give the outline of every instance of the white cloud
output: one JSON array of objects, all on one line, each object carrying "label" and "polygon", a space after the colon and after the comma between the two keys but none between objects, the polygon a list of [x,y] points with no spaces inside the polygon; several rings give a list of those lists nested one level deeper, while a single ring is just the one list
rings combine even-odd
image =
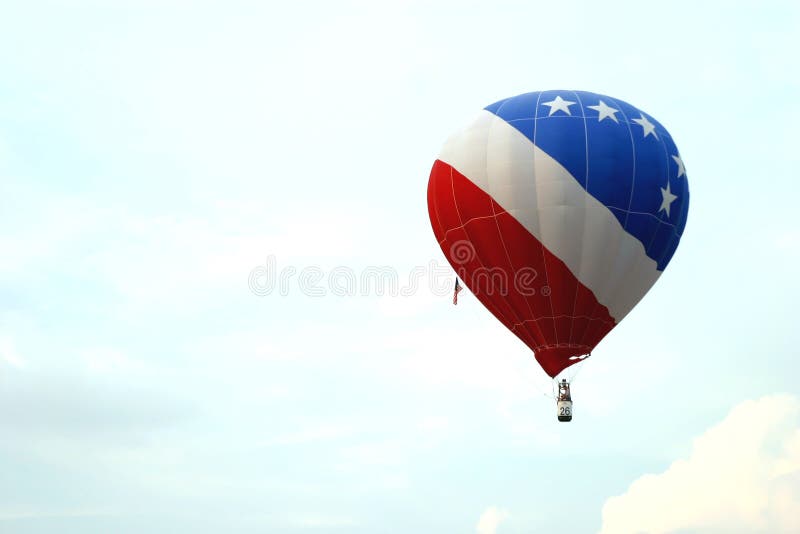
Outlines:
[{"label": "white cloud", "polygon": [[645,475],[633,482],[626,493],[609,499],[603,509],[602,534],[663,534],[676,532],[709,533],[800,533],[800,398],[789,395],[775,395],[741,403],[721,422],[696,439],[689,458],[677,460],[665,472],[655,475]]},{"label": "white cloud", "polygon": [[402,439],[393,438],[366,442],[343,448],[340,452],[343,461],[338,465],[339,469],[346,470],[376,466],[384,466],[399,467],[409,464],[409,458],[414,452],[415,446]]},{"label": "white cloud", "polygon": [[[469,391],[470,398],[477,394],[484,395],[485,405],[492,407],[493,421],[501,421],[503,428],[512,433],[514,445],[547,444],[552,445],[558,443],[558,434],[547,424],[531,414],[531,407],[552,406],[546,397],[552,396],[552,380],[541,369],[527,348],[474,302],[456,310],[445,298],[441,305],[443,313],[431,313],[432,320],[441,325],[434,328],[416,328],[414,335],[390,333],[382,334],[378,342],[385,350],[398,355],[390,359],[383,359],[373,369],[376,374],[390,376],[393,382],[404,381],[411,382],[415,388],[430,389],[440,392],[446,389],[455,395]],[[432,441],[464,430],[458,422],[431,418],[420,424]]]},{"label": "white cloud", "polygon": [[269,439],[263,442],[262,445],[267,447],[276,446],[290,446],[315,442],[336,440],[353,434],[354,430],[349,425],[328,423],[315,427],[307,428],[300,431],[280,435]]},{"label": "white cloud", "polygon": [[450,422],[448,418],[440,416],[427,416],[419,423],[418,428],[425,432],[429,432],[444,431],[448,429]]},{"label": "white cloud", "polygon": [[27,276],[43,270],[52,269],[62,272],[65,266],[65,260],[75,253],[76,243],[93,237],[98,228],[104,228],[110,216],[110,210],[93,206],[88,202],[75,196],[45,193],[34,187],[20,187],[8,182],[0,187],[0,196],[13,199],[16,211],[0,230],[0,247],[3,251],[3,261],[0,265],[0,274],[8,280]]},{"label": "white cloud", "polygon": [[18,353],[11,338],[4,336],[0,336],[0,361],[3,361],[12,367],[21,368],[25,365],[23,358]]},{"label": "white cloud", "polygon": [[338,529],[348,527],[357,527],[359,524],[355,519],[348,517],[303,517],[294,522],[302,528],[326,530],[331,529]]},{"label": "white cloud", "polygon": [[89,373],[96,375],[102,375],[123,374],[128,378],[134,374],[140,375],[144,370],[144,366],[143,362],[131,358],[126,355],[117,349],[105,347],[93,347],[79,351],[79,355]]},{"label": "white cloud", "polygon": [[476,526],[476,530],[477,534],[495,534],[500,524],[510,516],[510,514],[507,510],[499,508],[495,506],[490,506],[481,515]]},{"label": "white cloud", "polygon": [[[641,338],[630,334],[638,326],[634,324],[626,325],[624,332],[612,332],[600,345],[591,358],[574,366],[585,365],[579,371],[577,384],[573,384],[573,394],[577,389],[581,399],[591,399],[591,402],[581,403],[579,408],[596,417],[604,417],[613,415],[628,406],[631,398],[649,399],[668,386],[678,371],[679,356],[669,347],[660,346],[649,348],[645,358],[641,352]],[[645,377],[647,379],[626,381],[625,387],[619,387],[618,376]]]},{"label": "white cloud", "polygon": [[29,506],[8,507],[0,508],[0,521],[11,521],[23,519],[60,518],[88,518],[102,516],[109,516],[113,515],[113,511],[100,508],[68,508],[64,507],[56,508],[37,508]]},{"label": "white cloud", "polygon": [[237,287],[246,292],[249,272],[256,267],[263,266],[268,256],[272,256],[274,283],[278,285],[282,270],[289,268],[295,273],[289,279],[289,288],[296,291],[298,274],[307,264],[315,265],[321,261],[334,261],[355,250],[355,240],[363,237],[355,231],[352,220],[344,218],[331,225],[329,221],[334,216],[324,213],[293,219],[284,219],[277,228],[259,220],[256,214],[241,210],[227,215],[221,212],[215,214],[222,223],[191,216],[142,216],[129,213],[115,221],[119,231],[116,242],[84,260],[88,269],[118,289],[120,293],[135,301],[164,303],[165,296],[172,296],[172,302],[189,302],[215,287]]},{"label": "white cloud", "polygon": [[404,359],[387,363],[385,368],[395,376],[410,378],[418,383],[439,387],[449,385],[496,391],[514,399],[523,400],[539,395],[538,386],[550,389],[549,378],[529,360],[525,349],[521,349],[516,339],[501,327],[467,317],[462,323],[455,325],[442,321],[442,327],[419,329],[413,337],[404,334],[383,338],[383,347],[404,351]]},{"label": "white cloud", "polygon": [[327,81],[326,89],[338,82],[345,83],[337,97],[356,99],[361,103],[370,96],[368,91],[362,90],[354,94],[352,90],[354,80],[358,81],[359,87],[380,88],[386,82],[403,83],[414,70],[434,67],[436,63],[436,55],[440,52],[428,34],[421,31],[419,20],[404,2],[378,5],[374,3],[365,4],[359,9],[328,20],[320,28],[312,28],[301,56],[306,76],[301,87],[313,90],[322,80]]},{"label": "white cloud", "polygon": [[784,231],[782,232],[778,232],[773,241],[774,244],[778,250],[790,256],[795,256],[800,255],[800,231]]}]

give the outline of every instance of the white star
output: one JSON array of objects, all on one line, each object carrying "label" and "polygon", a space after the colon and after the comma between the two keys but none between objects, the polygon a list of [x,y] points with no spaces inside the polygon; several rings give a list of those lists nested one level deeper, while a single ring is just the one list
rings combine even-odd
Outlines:
[{"label": "white star", "polygon": [[675,201],[678,197],[671,192],[669,180],[666,188],[660,188],[662,196],[662,202],[659,210],[659,214],[662,211],[666,211],[667,217],[671,216],[670,215],[670,209],[671,203]]},{"label": "white star", "polygon": [[599,115],[598,116],[598,120],[599,122],[607,118],[611,118],[614,122],[618,123],[619,122],[615,114],[618,110],[607,105],[601,100],[600,100],[598,105],[594,106],[586,106],[589,108],[597,111]]},{"label": "white star", "polygon": [[557,96],[553,101],[543,103],[543,105],[549,106],[550,110],[548,116],[552,116],[555,112],[560,110],[565,112],[568,115],[572,115],[568,107],[575,104],[575,102],[562,99],[561,96]]},{"label": "white star", "polygon": [[645,138],[651,134],[657,139],[658,139],[657,135],[655,131],[655,125],[650,122],[642,113],[640,119],[633,119],[633,122],[637,123],[643,127],[644,135]]},{"label": "white star", "polygon": [[677,164],[678,166],[678,172],[677,177],[685,176],[685,168],[684,163],[683,163],[681,158],[677,155],[673,155],[672,157]]}]

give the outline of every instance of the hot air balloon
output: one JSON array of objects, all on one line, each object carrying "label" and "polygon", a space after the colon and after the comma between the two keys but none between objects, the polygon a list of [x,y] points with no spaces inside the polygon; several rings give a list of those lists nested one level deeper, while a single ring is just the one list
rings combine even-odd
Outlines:
[{"label": "hot air balloon", "polygon": [[[551,378],[590,355],[599,342],[628,314],[661,275],[675,253],[687,221],[689,193],[684,163],[670,133],[654,118],[622,100],[590,92],[557,90],[527,93],[501,100],[484,108],[474,120],[447,140],[430,173],[427,195],[430,220],[441,249],[465,285],[493,315],[531,349],[542,368]],[[559,420],[572,419],[569,383],[558,382]]]}]

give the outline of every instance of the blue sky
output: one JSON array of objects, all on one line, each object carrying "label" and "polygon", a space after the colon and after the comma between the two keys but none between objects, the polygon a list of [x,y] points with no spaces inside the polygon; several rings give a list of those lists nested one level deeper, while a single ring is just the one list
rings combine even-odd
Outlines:
[{"label": "blue sky", "polygon": [[[800,411],[798,351],[794,342],[800,231],[796,221],[800,66],[792,50],[800,24],[800,9],[792,2],[708,3],[576,2],[318,3],[89,1],[7,3],[0,7],[0,526],[1,532],[383,532],[574,533],[800,532]],[[518,93],[552,88],[581,89],[616,96],[648,112],[668,128],[681,151],[693,193],[689,221],[679,250],[653,290],[584,364],[575,383],[575,421],[558,425],[546,378],[526,349],[467,293],[453,309],[447,291],[432,290],[432,272],[446,265],[428,223],[425,193],[429,169],[445,138],[484,105]],[[296,269],[285,290],[254,295],[249,274],[272,260],[280,272]],[[360,283],[368,269],[398,273],[398,290],[381,292]],[[332,287],[355,276],[344,297]],[[415,271],[426,275],[413,287],[406,282]],[[325,295],[311,295],[308,275]]]}]

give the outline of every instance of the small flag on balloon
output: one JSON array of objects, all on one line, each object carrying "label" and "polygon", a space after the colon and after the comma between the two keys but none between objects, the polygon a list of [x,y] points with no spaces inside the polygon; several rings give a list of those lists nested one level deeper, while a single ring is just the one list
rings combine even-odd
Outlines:
[{"label": "small flag on balloon", "polygon": [[455,282],[454,292],[453,297],[453,304],[457,306],[457,301],[459,292],[463,289],[462,288],[459,282],[458,277]]}]

